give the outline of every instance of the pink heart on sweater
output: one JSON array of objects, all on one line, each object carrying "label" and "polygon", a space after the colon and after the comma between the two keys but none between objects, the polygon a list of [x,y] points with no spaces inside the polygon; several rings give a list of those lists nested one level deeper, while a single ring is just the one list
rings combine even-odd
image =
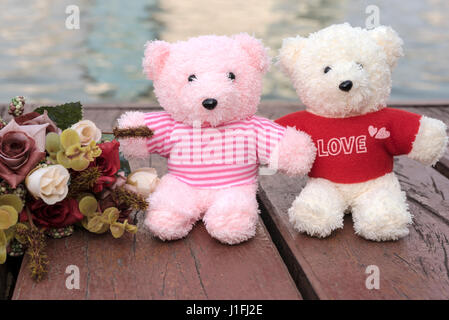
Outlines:
[{"label": "pink heart on sweater", "polygon": [[377,128],[374,128],[376,127],[370,125],[368,128],[369,133],[371,137],[375,137],[374,136],[377,132]]},{"label": "pink heart on sweater", "polygon": [[389,137],[390,137],[390,132],[384,127],[382,127],[377,133],[375,137],[377,139],[385,139]]}]

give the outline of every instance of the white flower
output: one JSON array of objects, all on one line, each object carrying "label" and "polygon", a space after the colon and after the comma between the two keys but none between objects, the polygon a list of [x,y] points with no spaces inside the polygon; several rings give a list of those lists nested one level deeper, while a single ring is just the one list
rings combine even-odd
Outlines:
[{"label": "white flower", "polygon": [[82,120],[72,125],[71,129],[75,130],[78,134],[82,145],[88,145],[92,140],[96,142],[100,141],[102,134],[100,129],[96,127],[96,126],[92,121],[88,120]]},{"label": "white flower", "polygon": [[153,192],[157,186],[159,182],[159,178],[158,178],[156,170],[153,168],[141,168],[129,174],[127,180],[127,184],[134,186],[137,192],[138,193],[145,197],[149,196],[149,194]]},{"label": "white flower", "polygon": [[60,165],[52,165],[35,170],[26,178],[25,183],[28,190],[35,198],[41,198],[46,204],[52,205],[62,200],[67,196],[68,190],[68,183],[70,175],[67,169]]}]

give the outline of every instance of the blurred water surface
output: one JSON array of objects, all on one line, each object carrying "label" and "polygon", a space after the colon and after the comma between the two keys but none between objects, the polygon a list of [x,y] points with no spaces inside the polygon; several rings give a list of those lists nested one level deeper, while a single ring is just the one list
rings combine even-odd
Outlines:
[{"label": "blurred water surface", "polygon": [[[367,15],[365,9],[367,5],[376,4],[380,10],[380,23],[392,26],[404,39],[406,56],[400,60],[393,77],[392,100],[430,100],[449,99],[449,0],[380,1],[332,0],[248,0],[244,1],[224,0],[57,0],[0,0],[0,102],[7,102],[14,95],[25,95],[30,101],[43,103],[76,100],[91,102],[155,101],[152,91],[151,82],[145,79],[141,71],[141,62],[144,42],[155,38],[170,41],[184,40],[190,37],[205,34],[231,34],[246,31],[262,39],[275,56],[283,38],[297,34],[304,35],[332,24],[347,21],[356,26],[364,26]],[[266,77],[263,98],[268,99],[297,100],[296,95],[289,80],[274,66]],[[78,5],[81,12],[81,27],[78,31],[65,29],[66,5]]]}]

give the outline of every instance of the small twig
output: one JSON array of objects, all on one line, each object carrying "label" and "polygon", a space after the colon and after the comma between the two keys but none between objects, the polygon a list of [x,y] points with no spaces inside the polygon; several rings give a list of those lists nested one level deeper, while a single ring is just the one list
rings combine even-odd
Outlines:
[{"label": "small twig", "polygon": [[153,131],[148,128],[149,127],[143,126],[138,126],[140,127],[122,129],[116,128],[113,129],[113,133],[116,138],[123,138],[138,137],[142,137],[149,138],[153,136]]},{"label": "small twig", "polygon": [[28,207],[26,205],[25,209],[27,216],[29,222],[31,227],[33,228],[31,229],[37,229],[36,225],[33,222],[32,216],[30,211]]}]

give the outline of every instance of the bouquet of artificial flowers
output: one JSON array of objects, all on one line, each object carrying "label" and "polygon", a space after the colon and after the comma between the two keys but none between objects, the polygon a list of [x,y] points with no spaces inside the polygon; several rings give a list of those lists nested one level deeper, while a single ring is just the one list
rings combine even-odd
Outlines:
[{"label": "bouquet of artificial flowers", "polygon": [[82,119],[82,107],[80,103],[72,103],[51,107],[40,107],[29,113],[23,113],[25,102],[23,97],[12,98],[8,111],[13,117],[8,123],[0,118],[0,263],[5,263],[8,254],[13,256],[22,255],[26,251],[30,256],[31,276],[38,281],[45,275],[48,263],[45,253],[46,237],[60,238],[71,235],[77,225],[94,233],[104,233],[110,231],[113,237],[120,238],[125,232],[136,233],[137,227],[130,222],[130,213],[134,211],[145,210],[147,206],[146,198],[154,189],[159,181],[155,170],[151,168],[143,168],[131,173],[127,162],[119,155],[119,142],[110,134],[103,134],[92,121]]}]

